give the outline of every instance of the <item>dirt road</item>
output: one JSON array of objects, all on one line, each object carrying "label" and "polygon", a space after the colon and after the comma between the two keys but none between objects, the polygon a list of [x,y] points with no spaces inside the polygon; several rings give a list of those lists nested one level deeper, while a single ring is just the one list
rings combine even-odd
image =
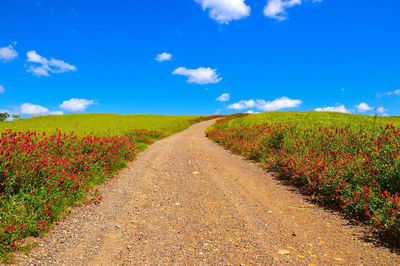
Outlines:
[{"label": "dirt road", "polygon": [[92,204],[78,208],[49,234],[38,240],[38,246],[33,249],[29,257],[19,256],[15,262],[22,264],[77,264],[100,265],[126,264],[270,264],[280,265],[285,264],[305,265],[312,263],[319,265],[335,264],[352,265],[399,265],[400,257],[385,248],[363,240],[365,227],[354,226],[344,219],[311,203],[294,189],[283,185],[255,164],[225,150],[205,137],[204,131],[213,121],[208,121],[193,126],[187,130],[153,144],[115,178],[99,188],[104,198],[99,205]]}]

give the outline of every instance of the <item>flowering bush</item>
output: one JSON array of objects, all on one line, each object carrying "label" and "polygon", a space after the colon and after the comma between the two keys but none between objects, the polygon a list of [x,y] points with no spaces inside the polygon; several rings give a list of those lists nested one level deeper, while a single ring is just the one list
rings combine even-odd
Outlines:
[{"label": "flowering bush", "polygon": [[391,125],[381,128],[376,132],[372,130],[352,129],[344,127],[298,128],[288,124],[264,124],[244,126],[236,128],[214,128],[207,133],[208,137],[227,148],[248,158],[260,161],[266,169],[278,173],[280,177],[289,180],[322,204],[338,208],[351,215],[365,221],[369,221],[376,231],[398,243],[400,239],[400,206],[399,202],[400,180],[400,130]]},{"label": "flowering bush", "polygon": [[[49,136],[45,133],[39,134],[35,132],[14,132],[10,130],[1,133],[0,144],[0,258],[21,246],[21,239],[31,235],[38,235],[48,230],[64,212],[66,208],[83,199],[91,190],[93,186],[106,180],[117,170],[125,166],[127,161],[132,160],[137,154],[136,144],[145,143],[149,144],[155,139],[162,138],[162,133],[154,131],[140,130],[129,131],[125,136],[99,137],[91,135],[80,137],[72,133],[66,134],[59,131]],[[98,200],[102,198],[97,195]]]}]

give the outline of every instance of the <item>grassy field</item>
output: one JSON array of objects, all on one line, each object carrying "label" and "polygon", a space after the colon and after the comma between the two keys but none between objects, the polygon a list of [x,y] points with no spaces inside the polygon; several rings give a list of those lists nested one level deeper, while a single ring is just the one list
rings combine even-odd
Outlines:
[{"label": "grassy field", "polygon": [[40,116],[8,122],[0,123],[0,132],[9,129],[22,132],[31,131],[35,131],[39,133],[45,132],[50,134],[55,132],[57,128],[63,132],[70,132],[74,131],[77,135],[83,136],[92,133],[97,136],[111,136],[121,134],[133,129],[144,129],[162,132],[164,136],[168,136],[180,131],[192,124],[191,120],[200,116],[186,116],[164,115],[129,115],[107,114],[70,114],[68,115],[60,115]]},{"label": "grassy field", "polygon": [[231,120],[228,126],[236,127],[242,125],[244,126],[265,123],[277,123],[290,124],[294,126],[305,128],[314,128],[330,126],[339,126],[353,128],[360,128],[369,129],[376,125],[394,124],[395,126],[400,127],[400,117],[379,117],[374,118],[374,116],[358,115],[327,112],[295,112],[289,111],[287,112],[270,112],[250,115],[243,117]]},{"label": "grassy field", "polygon": [[320,204],[341,210],[355,218],[370,223],[376,231],[396,245],[400,245],[400,117],[379,117],[334,113],[308,112],[272,112],[244,116],[240,114],[210,127],[207,131],[207,136],[227,148],[248,158],[258,161],[268,170],[276,173],[280,178],[285,179],[298,187]]}]

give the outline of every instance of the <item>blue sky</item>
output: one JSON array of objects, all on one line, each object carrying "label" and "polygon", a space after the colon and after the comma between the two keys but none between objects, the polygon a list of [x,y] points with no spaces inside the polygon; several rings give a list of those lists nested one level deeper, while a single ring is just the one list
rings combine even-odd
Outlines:
[{"label": "blue sky", "polygon": [[23,116],[80,112],[146,113],[169,114],[204,114],[285,110],[315,110],[373,114],[376,106],[381,115],[400,115],[400,2],[396,0],[222,0],[160,0],[110,1],[98,0],[74,1],[50,0],[22,1],[2,0],[0,4],[0,99],[0,110],[23,114]]}]

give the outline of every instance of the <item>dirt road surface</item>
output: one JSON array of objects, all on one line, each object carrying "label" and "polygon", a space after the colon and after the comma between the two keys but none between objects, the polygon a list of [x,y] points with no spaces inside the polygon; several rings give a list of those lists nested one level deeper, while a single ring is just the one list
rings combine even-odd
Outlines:
[{"label": "dirt road surface", "polygon": [[205,129],[214,121],[208,121],[197,124],[182,132],[153,144],[115,178],[99,187],[104,199],[99,205],[93,204],[77,208],[51,232],[37,241],[29,256],[19,255],[15,262],[21,264],[111,265],[166,264],[226,264],[309,265],[399,265],[400,257],[386,248],[364,240],[366,227],[352,225],[338,214],[334,214],[311,203],[294,189],[283,185],[253,162],[244,159],[225,150],[205,137]]}]

